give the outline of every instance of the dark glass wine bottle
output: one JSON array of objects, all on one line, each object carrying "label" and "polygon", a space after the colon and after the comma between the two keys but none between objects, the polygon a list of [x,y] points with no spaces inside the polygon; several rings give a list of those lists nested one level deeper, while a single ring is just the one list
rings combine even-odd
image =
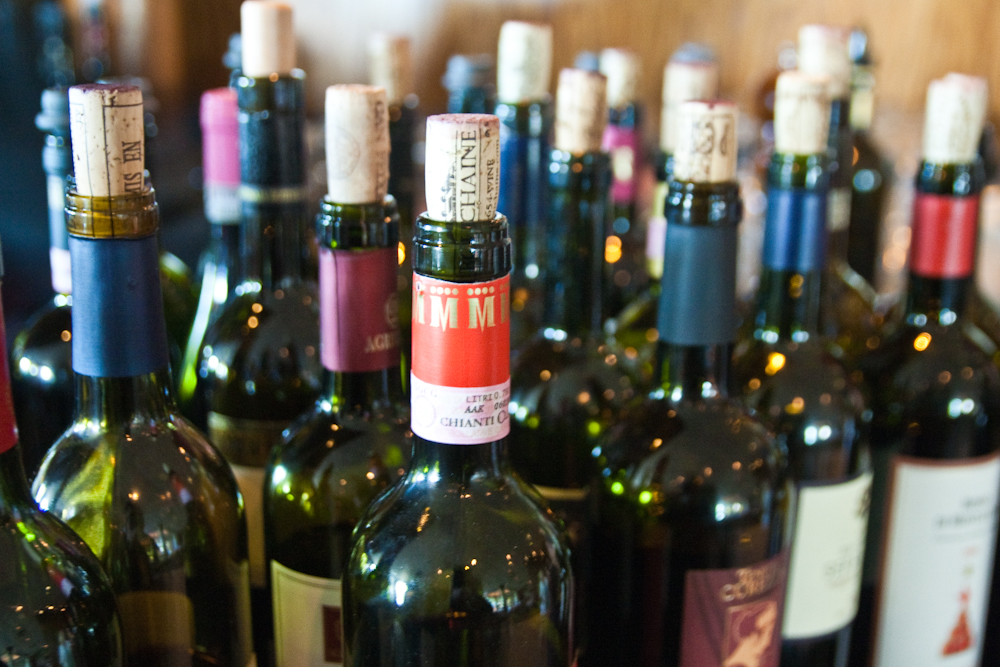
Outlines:
[{"label": "dark glass wine bottle", "polygon": [[736,172],[736,106],[721,102],[687,102],[680,106],[674,168],[667,201],[666,249],[659,315],[661,386],[641,403],[627,410],[621,422],[609,431],[594,452],[602,468],[599,518],[595,533],[593,592],[589,621],[591,656],[586,664],[679,666],[708,665],[778,666],[787,559],[786,525],[792,490],[786,479],[786,463],[782,450],[763,425],[753,419],[737,401],[729,397],[730,359],[736,332],[736,243],[741,210]]},{"label": "dark glass wine bottle", "polygon": [[780,446],[787,452],[790,478],[798,487],[786,602],[781,663],[782,667],[841,667],[846,664],[852,622],[857,612],[872,477],[869,452],[863,436],[865,413],[860,391],[850,383],[849,373],[827,341],[818,334],[823,269],[825,264],[827,175],[825,171],[829,115],[826,78],[787,71],[777,78],[774,118],[775,151],[769,171],[767,220],[765,230],[762,274],[752,338],[740,341],[735,351],[734,374],[746,404],[777,437]]},{"label": "dark glass wine bottle", "polygon": [[239,238],[241,215],[239,194],[240,172],[238,105],[236,91],[231,88],[218,88],[204,92],[201,99],[200,117],[202,132],[205,218],[210,222],[211,238],[199,261],[197,279],[201,286],[197,309],[188,339],[177,386],[178,402],[183,412],[194,417],[205,414],[205,406],[193,406],[192,401],[202,397],[197,391],[199,361],[206,330],[218,317],[227,301],[234,295],[240,260]]},{"label": "dark glass wine bottle", "polygon": [[53,514],[40,511],[30,493],[22,462],[11,394],[2,311],[0,306],[0,663],[7,665],[43,665],[55,667],[74,667],[78,665],[101,665],[120,667],[123,656],[121,624],[110,583],[93,554],[83,541]]},{"label": "dark glass wine bottle", "polygon": [[552,114],[549,86],[552,60],[552,31],[551,26],[508,20],[501,28],[498,51],[496,114],[501,121],[501,176],[498,208],[508,217],[513,245],[511,345],[515,350],[536,332],[543,315],[543,270],[544,266],[546,202],[548,175],[546,171],[551,146]]},{"label": "dark glass wine bottle", "polygon": [[411,425],[414,432],[414,457],[403,479],[372,504],[356,529],[345,585],[345,629],[348,663],[356,667],[436,665],[562,667],[573,663],[572,576],[568,553],[552,515],[513,470],[505,454],[508,433],[510,245],[505,217],[495,211],[499,175],[498,122],[496,116],[463,114],[428,118],[426,188],[429,211],[418,219],[414,244],[414,302]]},{"label": "dark glass wine bottle", "polygon": [[404,473],[413,444],[400,370],[400,334],[396,277],[399,220],[386,196],[389,152],[388,113],[385,90],[377,87],[344,85],[328,87],[326,105],[327,149],[329,193],[322,203],[316,227],[320,246],[321,355],[325,369],[324,390],[314,406],[291,425],[269,459],[264,497],[266,550],[273,608],[276,666],[281,667],[308,664],[344,663],[342,585],[350,555],[351,533],[371,501]]},{"label": "dark glass wine bottle", "polygon": [[72,426],[50,449],[32,486],[33,494],[40,507],[65,521],[90,546],[108,573],[121,613],[127,664],[245,666],[252,660],[245,518],[242,499],[231,471],[211,444],[176,411],[169,387],[168,355],[157,259],[158,211],[153,191],[143,179],[141,92],[132,86],[88,85],[69,89],[76,186],[66,194],[66,217],[73,271],[73,367],[76,374],[77,405]]},{"label": "dark glass wine bottle", "polygon": [[986,81],[953,73],[929,84],[921,165],[917,177],[910,251],[910,278],[904,320],[877,348],[858,363],[871,397],[873,416],[871,441],[875,474],[859,618],[852,647],[852,661],[877,667],[904,664],[938,665],[980,663],[996,536],[996,510],[1000,494],[1000,373],[989,357],[996,350],[965,316],[965,304],[971,292],[982,169],[975,150],[986,111]]},{"label": "dark glass wine bottle", "polygon": [[280,440],[285,427],[314,404],[321,388],[317,286],[302,277],[302,229],[307,215],[303,134],[305,125],[304,72],[294,68],[295,54],[291,7],[279,2],[255,0],[244,2],[241,8],[243,70],[235,83],[239,107],[242,222],[240,226],[241,276],[231,298],[206,332],[198,369],[198,385],[210,439],[228,460],[239,483],[246,504],[255,647],[263,662],[268,656],[270,609],[264,552],[263,497],[265,468],[271,450]]},{"label": "dark glass wine bottle", "polygon": [[496,94],[494,82],[494,60],[489,54],[467,55],[456,54],[449,58],[446,72],[442,79],[442,84],[448,92],[448,113],[492,113],[496,106]]}]

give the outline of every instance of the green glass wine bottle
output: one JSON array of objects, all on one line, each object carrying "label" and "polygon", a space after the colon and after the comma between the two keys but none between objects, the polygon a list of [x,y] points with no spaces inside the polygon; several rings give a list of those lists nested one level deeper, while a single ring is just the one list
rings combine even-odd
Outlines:
[{"label": "green glass wine bottle", "polygon": [[140,91],[133,86],[87,85],[70,88],[69,98],[76,185],[66,195],[66,216],[73,275],[73,368],[76,375],[77,405],[72,425],[48,452],[31,490],[40,507],[65,521],[90,546],[107,571],[121,611],[127,664],[245,666],[252,660],[245,518],[242,499],[231,471],[211,444],[177,412],[171,395],[157,247],[158,210],[152,188],[143,179],[142,104]]},{"label": "green glass wine bottle", "polygon": [[627,410],[619,424],[606,433],[595,452],[603,473],[595,544],[591,613],[589,619],[591,665],[632,664],[673,666],[710,665],[778,666],[787,561],[786,527],[792,489],[787,481],[786,460],[778,443],[729,393],[731,354],[736,333],[736,228],[742,214],[736,175],[736,107],[730,103],[691,101],[680,105],[674,167],[666,206],[667,222],[659,320],[661,384],[645,401]]},{"label": "green glass wine bottle", "polygon": [[455,54],[449,58],[446,72],[442,79],[442,84],[448,92],[448,113],[493,113],[496,106],[496,95],[493,72],[494,68],[493,58],[488,54],[467,55]]},{"label": "green glass wine bottle", "polygon": [[266,553],[273,611],[276,665],[282,667],[310,664],[344,663],[342,585],[348,565],[352,532],[370,502],[404,473],[413,444],[400,370],[400,333],[396,277],[399,222],[387,193],[389,142],[387,101],[384,88],[340,84],[326,89],[328,191],[317,220],[320,257],[321,356],[325,370],[324,390],[314,406],[291,425],[268,462],[264,502]]},{"label": "green glass wine bottle", "polygon": [[241,5],[243,70],[235,83],[239,108],[242,223],[240,229],[241,275],[231,297],[206,333],[199,360],[196,402],[203,404],[209,437],[233,468],[246,502],[255,647],[262,661],[268,658],[270,616],[264,553],[263,498],[265,467],[271,450],[280,440],[285,428],[312,405],[320,392],[322,367],[319,358],[318,296],[315,284],[302,277],[302,231],[306,214],[303,130],[305,125],[304,73],[294,68],[295,48],[291,7],[278,1],[252,0]]},{"label": "green glass wine bottle", "polygon": [[830,113],[826,77],[786,71],[777,78],[774,118],[775,149],[769,171],[767,220],[765,230],[761,282],[752,337],[738,342],[733,372],[746,404],[776,436],[787,453],[791,478],[798,488],[790,562],[781,663],[783,667],[836,667],[846,664],[852,623],[857,612],[872,476],[866,435],[864,402],[833,346],[819,335],[822,272],[826,261],[826,146]]},{"label": "green glass wine bottle", "polygon": [[508,436],[510,247],[506,219],[496,212],[499,172],[498,118],[486,115],[463,114],[430,117],[427,126],[426,188],[429,211],[418,219],[414,244],[413,368],[411,374],[411,424],[414,434],[414,456],[404,478],[371,505],[355,531],[344,591],[347,659],[354,667],[419,665],[561,667],[573,663],[572,578],[568,550],[551,515],[512,469],[505,452]]}]

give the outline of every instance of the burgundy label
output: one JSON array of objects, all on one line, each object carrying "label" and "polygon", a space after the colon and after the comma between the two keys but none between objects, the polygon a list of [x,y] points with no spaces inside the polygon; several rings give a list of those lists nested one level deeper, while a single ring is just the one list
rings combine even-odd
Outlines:
[{"label": "burgundy label", "polygon": [[17,443],[18,436],[12,401],[10,378],[8,366],[8,357],[5,343],[6,339],[5,332],[5,327],[2,310],[0,305],[0,454],[13,448]]},{"label": "burgundy label", "polygon": [[686,575],[684,609],[680,667],[779,667],[782,621],[787,570],[787,551],[769,560],[750,567],[726,570],[691,570]]},{"label": "burgundy label", "polygon": [[614,203],[631,203],[635,197],[640,140],[639,132],[634,128],[625,128],[608,124],[603,137],[603,150],[611,155],[613,179],[611,187],[611,198]]},{"label": "burgundy label", "polygon": [[333,250],[322,248],[319,254],[321,349],[322,364],[328,369],[337,372],[365,372],[385,369],[400,362],[400,335],[398,315],[398,296],[396,280],[397,250],[393,248],[359,251]]},{"label": "burgundy label", "polygon": [[915,197],[910,259],[911,271],[916,275],[933,278],[959,278],[971,276],[973,270],[978,219],[979,196],[961,197],[941,195],[919,194]]},{"label": "burgundy label", "polygon": [[336,607],[324,605],[322,608],[323,616],[324,660],[329,663],[343,663],[342,619],[342,611],[340,607]]}]

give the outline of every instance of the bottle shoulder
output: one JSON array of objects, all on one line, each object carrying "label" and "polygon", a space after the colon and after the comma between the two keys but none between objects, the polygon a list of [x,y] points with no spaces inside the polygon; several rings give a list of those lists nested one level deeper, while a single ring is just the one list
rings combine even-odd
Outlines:
[{"label": "bottle shoulder", "polygon": [[63,295],[56,295],[30,317],[23,328],[17,335],[11,348],[11,358],[15,361],[12,371],[16,373],[19,359],[26,357],[32,359],[65,359],[68,363],[68,358],[71,348],[71,334],[72,312],[70,299]]}]

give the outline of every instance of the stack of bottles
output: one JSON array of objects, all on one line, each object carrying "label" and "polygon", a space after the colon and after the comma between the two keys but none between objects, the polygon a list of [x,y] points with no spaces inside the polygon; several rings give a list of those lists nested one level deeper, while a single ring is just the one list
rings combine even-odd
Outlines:
[{"label": "stack of bottles", "polygon": [[[994,311],[973,282],[984,170],[978,151],[988,100],[985,80],[953,72],[930,83],[912,223],[908,293],[895,305],[875,299],[882,203],[892,177],[872,138],[872,58],[864,33],[811,24],[799,33],[798,66],[775,79],[759,285],[750,303],[736,296],[742,172],[760,159],[739,160],[739,109],[719,96],[720,66],[708,46],[685,43],[664,67],[661,131],[655,150],[642,141],[647,112],[637,103],[638,55],[609,48],[559,72],[551,97],[552,29],[516,20],[502,25],[496,60],[485,54],[452,56],[443,79],[450,113],[426,117],[423,157],[413,160],[421,119],[407,38],[381,33],[370,40],[371,84],[331,84],[325,96],[326,195],[310,203],[306,178],[304,71],[297,68],[292,8],[273,0],[249,0],[242,5],[241,60],[229,87],[204,92],[201,102],[205,216],[212,234],[188,290],[179,260],[159,249],[157,196],[145,166],[143,93],[125,82],[46,90],[38,119],[49,191],[53,298],[1,354],[0,380],[0,662],[13,665],[514,666],[816,667],[977,664],[1000,652],[1000,593],[991,598],[1000,496],[1000,380]],[[642,189],[644,171],[655,174],[655,194]]]}]

